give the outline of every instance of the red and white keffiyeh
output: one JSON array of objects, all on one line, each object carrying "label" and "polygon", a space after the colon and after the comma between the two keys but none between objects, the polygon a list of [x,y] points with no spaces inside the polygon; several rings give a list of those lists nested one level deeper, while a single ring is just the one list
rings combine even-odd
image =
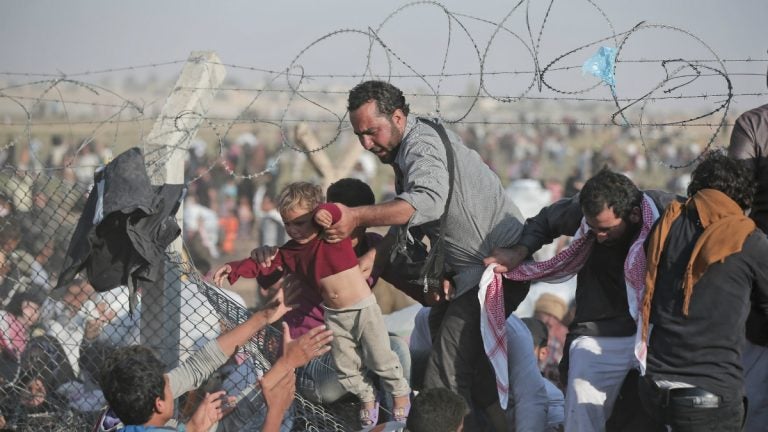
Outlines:
[{"label": "red and white keffiyeh", "polygon": [[[487,267],[480,281],[479,299],[481,306],[481,332],[486,353],[496,372],[497,386],[502,407],[506,408],[508,384],[508,370],[506,346],[504,304],[501,275],[493,273],[494,264]],[[641,205],[642,223],[639,235],[630,247],[624,265],[624,271],[629,311],[637,324],[635,339],[635,355],[639,363],[641,374],[645,373],[647,350],[645,342],[642,338],[642,323],[640,309],[645,290],[646,255],[644,249],[644,243],[654,223],[659,217],[658,209],[650,197],[644,194]],[[507,279],[521,281],[561,282],[575,275],[585,264],[595,240],[595,236],[583,218],[571,244],[552,258],[543,262],[528,261],[502,275]]]},{"label": "red and white keffiyeh", "polygon": [[486,354],[495,371],[497,392],[502,409],[507,408],[509,388],[507,343],[506,332],[506,316],[504,308],[504,296],[501,277],[492,271],[496,264],[491,264],[485,270],[479,283],[478,297],[480,305],[481,334]]}]

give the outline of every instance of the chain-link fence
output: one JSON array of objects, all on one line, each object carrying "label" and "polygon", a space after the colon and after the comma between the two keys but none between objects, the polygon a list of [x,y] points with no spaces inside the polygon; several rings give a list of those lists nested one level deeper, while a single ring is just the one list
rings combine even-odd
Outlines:
[{"label": "chain-link fence", "polygon": [[[128,286],[97,293],[86,279],[79,276],[66,286],[54,289],[65,261],[68,245],[86,203],[88,191],[85,187],[45,173],[33,174],[4,169],[0,173],[0,316],[2,354],[0,365],[0,412],[5,429],[25,431],[87,431],[92,429],[105,404],[98,382],[99,369],[108,355],[119,346],[147,343],[153,332],[167,331],[170,325],[178,336],[173,344],[151,346],[164,358],[170,353],[181,362],[208,341],[247,319],[251,312],[221,289],[205,281],[185,255],[166,253],[164,283],[174,285],[172,302],[179,310],[166,310],[162,316],[142,316],[141,294],[134,308],[130,308]],[[234,396],[257,384],[258,379],[276,359],[282,338],[281,332],[272,326],[256,334],[217,374],[218,385]],[[297,390],[295,401],[284,422],[284,430],[344,431],[354,429],[355,412],[352,403],[343,400],[330,407],[311,402]],[[188,397],[177,404],[181,418],[188,412],[194,398]],[[259,430],[262,419],[254,418],[247,430]],[[332,369],[325,360],[316,362],[310,367]],[[154,321],[142,324],[142,319]]]}]

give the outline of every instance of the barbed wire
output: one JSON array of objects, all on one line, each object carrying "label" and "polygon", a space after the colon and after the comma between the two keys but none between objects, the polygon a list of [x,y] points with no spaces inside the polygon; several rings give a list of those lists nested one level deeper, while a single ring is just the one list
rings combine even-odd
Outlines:
[{"label": "barbed wire", "polygon": [[[56,73],[42,72],[0,71],[0,76],[16,76],[50,78],[58,78],[83,76],[122,72],[131,72],[143,69],[152,69],[160,67],[177,65],[186,63],[187,59],[132,66],[128,66],[70,73],[60,72]],[[231,69],[266,73],[272,75],[278,75],[285,72],[272,69],[267,69],[256,66],[250,66],[221,62],[210,62]],[[758,62],[767,63],[768,59],[749,57],[745,59],[734,58],[730,59],[720,59],[724,63],[751,63]],[[355,75],[323,74],[312,74],[312,78],[360,78],[363,76]],[[617,61],[617,63],[659,63],[665,59],[625,59]],[[464,73],[450,73],[443,75],[447,77],[467,75],[478,75],[474,71]],[[700,63],[718,61],[714,59],[705,59],[690,59],[689,61]],[[396,74],[391,78],[412,78],[416,75]],[[571,69],[581,68],[581,65],[567,67]],[[423,74],[427,77],[438,75]],[[487,76],[495,72],[486,72]],[[458,16],[463,16],[463,14],[454,14]]]},{"label": "barbed wire", "polygon": [[[527,96],[519,99],[523,101],[527,100],[542,101],[563,101],[586,102],[603,102],[614,103],[614,98],[579,97],[541,96]],[[36,100],[43,102],[65,103],[72,105],[82,105],[96,107],[121,108],[123,104],[115,104],[58,99],[54,99],[19,96],[14,96],[13,99],[24,100]],[[711,94],[664,96],[659,96],[647,98],[648,101],[699,99],[704,99],[728,96],[724,93],[713,93]],[[251,92],[274,93],[285,93],[284,90],[262,88],[222,87],[217,90],[223,92],[230,92],[247,93]],[[305,90],[304,93],[308,94],[341,95],[346,96],[349,92],[345,91],[323,90]],[[733,98],[746,97],[760,97],[767,96],[768,92],[746,92],[744,93],[733,93]],[[442,97],[458,99],[473,98],[473,95],[442,93]],[[411,97],[427,97],[433,95],[423,93],[403,92],[404,96]],[[178,89],[191,90],[214,90],[213,88],[197,87],[182,87]],[[631,98],[616,98],[622,102],[635,100]],[[492,97],[481,95],[479,99],[492,99]]]},{"label": "barbed wire", "polygon": [[[565,100],[591,102],[608,102],[613,103],[617,100],[622,101],[633,101],[637,98],[604,98],[569,96],[525,96],[518,99],[522,101],[527,100],[538,100],[561,101]],[[645,100],[651,101],[668,100],[704,99],[716,97],[726,97],[729,93],[703,93],[705,94],[691,95],[657,96],[645,98]],[[220,87],[217,91],[228,92],[250,92],[273,93],[287,93],[286,90],[262,88],[232,87]],[[316,90],[304,90],[303,93],[310,94],[340,96],[346,96],[349,91],[314,89]],[[462,94],[446,93],[441,93],[441,97],[460,99],[474,98],[483,99],[495,99],[493,95],[482,95],[478,96]],[[742,96],[765,96],[768,92],[746,92],[744,93],[734,93],[731,95],[735,98]],[[404,91],[402,95],[412,97],[433,97],[434,95],[430,93],[426,93],[410,92]],[[714,74],[686,75],[678,75],[676,78],[716,76],[722,76],[719,74]],[[217,90],[209,87],[182,87],[178,89],[191,90]],[[751,74],[749,75],[763,76],[759,74]],[[737,74],[731,74],[730,76],[739,75]]]},{"label": "barbed wire", "polygon": [[[357,79],[364,78],[368,75],[362,73],[356,74],[346,74],[342,73],[326,74],[300,74],[288,73],[284,70],[281,71],[221,62],[211,62],[211,64],[220,65],[230,69],[266,73],[272,75],[284,75],[290,77],[304,77],[309,79],[328,78],[352,78]],[[400,79],[426,77],[424,78],[453,77],[473,77],[481,75],[479,72],[454,72],[450,73],[435,73],[413,74],[404,73],[387,75],[390,78],[396,78]],[[623,64],[646,63],[659,64],[664,61],[670,59],[666,58],[649,59],[641,58],[639,59],[626,59],[616,60],[617,65]],[[501,75],[532,74],[539,73],[535,70],[523,70],[519,71],[484,71],[482,75],[486,76]],[[747,58],[745,59],[721,59],[720,62],[727,63],[752,63],[759,62],[768,63],[768,59],[759,59]],[[551,71],[565,71],[577,69],[581,69],[583,65],[571,65],[557,68],[552,68]],[[699,63],[718,62],[718,59],[693,59],[688,61]],[[765,76],[761,73],[757,73],[758,76]]]},{"label": "barbed wire", "polygon": [[[617,30],[610,18],[595,1],[587,0],[584,7],[595,12],[595,28],[606,28],[606,35],[544,60],[542,54],[551,16],[559,6],[552,0],[544,4],[543,17],[537,22],[533,19],[534,5],[528,0],[520,0],[511,6],[502,19],[496,21],[450,10],[437,1],[417,1],[399,6],[377,25],[362,29],[344,28],[333,30],[309,43],[294,56],[284,70],[221,62],[210,62],[230,69],[268,74],[267,84],[259,86],[222,86],[218,91],[238,94],[253,94],[231,119],[214,115],[200,117],[218,142],[218,160],[210,164],[209,170],[220,162],[231,176],[249,178],[265,175],[278,163],[285,150],[306,153],[323,151],[338,141],[341,133],[348,128],[346,111],[317,98],[346,96],[346,92],[329,87],[318,87],[318,80],[415,79],[427,88],[428,92],[405,89],[408,97],[434,100],[430,112],[446,122],[493,126],[523,126],[530,123],[493,118],[476,119],[469,117],[479,101],[490,100],[506,104],[529,101],[615,104],[609,121],[535,121],[536,125],[580,127],[627,127],[641,130],[640,139],[651,157],[642,128],[715,128],[703,151],[707,150],[723,127],[732,126],[725,120],[733,98],[763,97],[767,92],[733,91],[732,80],[764,76],[763,71],[753,70],[726,71],[726,64],[755,65],[768,63],[768,58],[756,57],[722,59],[702,40],[685,29],[642,21],[627,30]],[[113,128],[113,145],[117,145],[119,127],[124,124],[140,125],[160,118],[145,115],[146,103],[122,96],[117,91],[74,78],[163,67],[182,64],[186,59],[148,64],[65,73],[44,73],[0,71],[0,76],[45,78],[0,88],[0,99],[12,102],[23,114],[21,121],[6,115],[5,126],[24,127],[23,139],[10,141],[0,151],[24,141],[28,144],[33,140],[32,127],[93,126],[90,136],[81,141],[75,156],[107,127]],[[665,71],[666,65],[677,64],[675,70],[639,96],[624,95],[622,88],[610,87],[597,80],[577,89],[568,89],[552,81],[552,73],[571,73],[582,68],[581,62],[573,62],[575,53],[587,53],[604,44],[616,46],[617,52],[612,72],[634,65],[655,64]],[[388,39],[385,32],[397,18],[418,8],[435,10],[446,18],[444,45],[439,47],[436,72],[424,72],[408,61]],[[280,143],[269,169],[255,173],[237,174],[226,164],[223,156],[232,127],[244,124],[259,124],[280,128]],[[317,73],[315,65],[303,64],[310,53],[323,50],[326,42],[349,37],[362,40],[367,48],[358,73]],[[672,32],[700,46],[701,52],[686,50],[679,58],[667,57],[632,56],[631,50],[635,34],[656,31]],[[685,119],[646,121],[650,105],[671,102],[696,101],[712,104],[712,108]],[[289,138],[289,126],[301,122],[319,125],[335,125],[335,133],[311,150],[295,144]],[[530,58],[521,57],[516,68],[489,67],[490,62],[500,55],[495,48],[503,36],[512,38]],[[463,71],[449,70],[449,52],[463,39],[469,43],[469,49],[477,59],[477,65],[463,64]],[[262,115],[253,110],[266,94],[281,95],[282,110],[278,117]],[[496,81],[516,77],[531,77],[517,92],[493,90],[488,79],[493,77]],[[443,80],[462,77],[476,80],[474,90],[464,94],[445,90]],[[114,111],[99,119],[75,117],[67,106]],[[63,119],[45,119],[39,113],[43,104],[59,105]],[[64,85],[83,89],[97,101],[67,95]],[[523,32],[517,32],[511,20],[522,15],[525,20]],[[705,79],[716,80],[704,91],[693,86]],[[185,131],[181,142],[171,146],[179,149],[195,132]],[[172,91],[214,90],[206,87],[179,87]],[[385,59],[384,68],[374,68],[375,60],[380,54]],[[607,96],[587,94],[609,89]],[[296,109],[301,109],[306,117],[295,116]],[[490,32],[490,36],[481,38],[482,31]],[[47,97],[54,90],[59,98]],[[462,102],[461,108],[449,101]],[[105,96],[116,101],[102,101]],[[37,94],[29,94],[38,86]]]},{"label": "barbed wire", "polygon": [[46,77],[55,77],[62,78],[93,75],[109,73],[134,71],[144,69],[155,68],[172,65],[184,64],[187,60],[186,58],[181,60],[175,60],[164,62],[141,65],[112,68],[89,71],[89,70],[73,73],[66,73],[62,72],[56,73],[20,72],[4,71],[0,71],[0,75],[13,76]]},{"label": "barbed wire", "polygon": [[[704,123],[694,123],[689,119],[673,122],[618,125],[613,122],[560,121],[554,121],[538,120],[534,122],[525,121],[473,120],[463,120],[461,124],[497,126],[571,126],[594,127],[612,127],[621,126],[632,129],[637,129],[645,127],[657,128],[683,126],[688,127],[710,127],[720,125],[728,127],[733,127],[735,123],[730,122]],[[235,120],[234,124],[264,124],[278,126],[282,123],[337,124],[335,120],[285,119],[268,119],[260,118],[258,119],[243,119]],[[68,124],[77,125],[110,124],[132,124],[136,122],[127,120],[123,121],[112,121],[50,122],[34,123],[35,125],[44,126],[66,125]],[[215,126],[214,122],[218,121],[223,125],[233,123],[233,119],[225,118],[207,118],[209,126]],[[340,130],[352,130],[351,126],[344,126]],[[315,149],[308,151],[301,149],[300,151],[305,153],[319,151]],[[10,123],[10,125],[22,126],[27,123]],[[145,119],[147,123],[153,119]]]},{"label": "barbed wire", "polygon": [[[154,158],[148,172],[161,170],[175,151],[186,151],[192,139],[203,130],[213,137],[216,155],[185,181],[191,185],[218,166],[234,179],[254,179],[275,172],[282,157],[293,152],[306,155],[327,150],[350,133],[345,88],[364,79],[401,80],[411,83],[403,88],[408,98],[423,104],[412,112],[435,115],[442,120],[468,129],[479,126],[524,134],[536,128],[600,128],[630,133],[640,142],[650,163],[672,169],[685,168],[695,163],[733,123],[729,109],[736,100],[766,97],[768,91],[754,91],[739,87],[744,81],[766,75],[762,69],[768,58],[756,57],[721,59],[705,41],[683,28],[641,21],[627,29],[617,28],[603,9],[591,0],[585,2],[597,28],[606,29],[600,36],[559,53],[543,55],[548,47],[546,37],[559,4],[545,1],[542,19],[534,20],[534,5],[528,0],[518,0],[499,21],[451,11],[437,1],[418,1],[400,6],[374,26],[333,29],[302,47],[282,69],[218,62],[206,65],[262,74],[256,86],[226,84],[220,87],[178,86],[169,91],[219,91],[219,97],[207,113],[183,111],[169,117],[153,113],[159,99],[147,102],[126,88],[112,88],[89,81],[89,77],[179,65],[190,59],[68,73],[40,73],[0,71],[0,76],[14,81],[21,77],[30,81],[4,83],[0,89],[0,120],[10,140],[0,148],[1,164],[16,176],[35,171],[59,175],[74,169],[94,170],[106,163],[81,156],[98,139],[105,139],[118,149],[125,134],[141,144],[149,144],[149,125],[169,121],[174,129],[151,139],[164,145],[152,146],[145,154]],[[446,19],[442,42],[429,50],[437,59],[421,69],[418,58],[408,57],[389,34],[398,17],[424,7]],[[257,168],[237,169],[226,155],[234,134],[244,128],[275,131],[277,144],[267,162]],[[705,138],[705,145],[687,161],[662,160],[653,150],[653,142],[671,137],[678,130],[693,130]],[[668,32],[697,47],[667,56],[645,57],[633,53],[638,34]],[[354,71],[327,73],[309,59],[318,52],[331,61],[337,53],[327,46],[338,41],[362,44],[360,60]],[[44,150],[35,144],[37,134],[58,133],[79,137],[70,157],[57,166],[46,166]],[[616,84],[581,77],[582,59],[605,45],[617,49],[611,72]],[[325,138],[310,149],[300,143],[293,128],[303,122],[323,130]],[[655,66],[660,76],[640,86],[625,79],[637,67]],[[189,267],[184,269],[214,305],[227,303]],[[451,62],[456,46],[464,42],[472,59],[455,67]],[[244,348],[257,361],[268,365],[271,360],[263,347],[251,344]],[[572,102],[565,110],[536,112],[538,102]],[[234,323],[241,321],[244,311],[227,306],[217,312]],[[673,114],[653,110],[688,102],[705,103]],[[449,79],[467,78],[471,85],[463,94],[447,86]],[[333,414],[306,402],[298,395],[298,402],[333,424]],[[7,156],[17,146],[24,146],[30,160],[22,164]],[[522,52],[512,67],[497,66],[513,48]],[[57,224],[62,221],[43,217],[38,223]],[[524,18],[524,25],[518,28],[512,23],[515,18]],[[186,126],[190,117],[201,126]],[[579,104],[586,106],[582,112],[572,108]],[[307,430],[319,429],[315,424],[306,424]],[[181,265],[181,257],[168,262]],[[725,66],[742,68],[729,72]]]}]

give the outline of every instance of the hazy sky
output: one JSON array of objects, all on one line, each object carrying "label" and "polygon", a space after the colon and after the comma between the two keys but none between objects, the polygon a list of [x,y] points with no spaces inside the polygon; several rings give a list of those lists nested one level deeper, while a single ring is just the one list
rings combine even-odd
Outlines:
[{"label": "hazy sky", "polygon": [[[114,1],[58,0],[12,0],[2,2],[0,18],[0,72],[71,73],[182,60],[193,50],[215,50],[224,63],[276,70],[285,68],[300,51],[314,40],[335,30],[376,28],[387,15],[407,2],[348,0],[286,0],[168,1],[146,0]],[[718,57],[725,59],[766,59],[768,47],[768,0],[595,0],[618,32],[626,31],[641,21],[680,27],[709,45]],[[381,37],[402,59],[423,73],[438,73],[447,39],[447,20],[437,7],[421,5],[408,8],[381,31]],[[540,57],[544,66],[560,54],[589,41],[610,35],[608,24],[588,1],[562,0],[553,2],[548,24],[541,39]],[[358,73],[365,67],[364,38],[357,34],[342,34],[318,45],[299,60],[312,73]],[[701,44],[688,49],[693,37],[682,33],[658,29],[633,36],[625,46],[627,56],[638,58],[669,58],[712,57],[703,52]],[[450,10],[498,22],[512,9],[514,1],[450,0],[442,3]],[[445,71],[467,72],[477,70],[477,57],[458,27],[453,24],[451,58]],[[510,37],[499,38],[488,66],[530,68],[529,62]],[[765,76],[733,78],[735,91],[766,91]],[[480,50],[484,50],[493,27],[472,21],[472,31]],[[511,29],[527,40],[523,4],[508,21]],[[543,0],[532,0],[530,8],[535,33],[550,2]],[[765,73],[767,62],[726,63],[730,72],[740,70]],[[618,79],[625,83],[643,76],[639,71],[623,73]],[[578,64],[589,55],[585,52],[567,64]]]}]

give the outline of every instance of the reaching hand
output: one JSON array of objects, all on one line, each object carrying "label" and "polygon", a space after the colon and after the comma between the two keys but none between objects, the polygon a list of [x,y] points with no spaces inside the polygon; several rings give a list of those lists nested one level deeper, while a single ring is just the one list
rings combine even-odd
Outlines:
[{"label": "reaching hand", "polygon": [[492,251],[490,256],[485,258],[483,262],[486,266],[492,263],[496,263],[497,265],[494,269],[494,273],[505,273],[517,267],[529,254],[528,247],[521,245],[516,245],[510,248],[496,248]]},{"label": "reaching hand", "polygon": [[[292,310],[298,305],[286,303],[285,292],[283,286],[281,286],[274,291],[270,290],[272,295],[266,299],[266,304],[260,312],[263,313],[266,318],[268,323],[271,324],[283,317],[286,313]],[[295,292],[293,296],[295,298]]]},{"label": "reaching hand", "polygon": [[[186,424],[186,430],[189,432],[206,432],[217,422],[222,419],[225,413],[222,408],[223,398],[226,398],[224,390],[214,393],[206,393],[205,397],[195,412]],[[226,413],[229,413],[230,409]]]},{"label": "reaching hand", "polygon": [[446,278],[443,278],[441,287],[437,289],[431,289],[426,293],[424,294],[425,302],[429,306],[433,306],[443,302],[444,301],[449,301],[453,299],[455,292],[455,287],[450,279]]},{"label": "reaching hand", "polygon": [[110,321],[116,317],[116,313],[110,306],[110,305],[105,302],[99,302],[96,306],[96,310],[99,316],[98,317],[99,320],[105,323]]},{"label": "reaching hand", "polygon": [[449,301],[453,299],[455,292],[455,286],[452,281],[452,280],[447,278],[443,278],[442,283],[443,293],[445,297],[445,299]]},{"label": "reaching hand", "polygon": [[103,322],[97,319],[86,319],[85,324],[84,338],[88,341],[92,341],[98,337],[102,330],[103,326]]},{"label": "reaching hand", "polygon": [[283,356],[290,367],[295,368],[305,365],[313,358],[330,351],[331,347],[328,345],[333,338],[333,334],[331,330],[326,330],[324,325],[312,329],[294,341],[290,335],[288,325],[283,322]]},{"label": "reaching hand", "polygon": [[225,264],[216,270],[213,279],[214,283],[221,288],[224,279],[228,277],[232,270],[231,265]]},{"label": "reaching hand", "polygon": [[339,209],[342,215],[336,223],[326,228],[324,232],[325,240],[332,244],[340,241],[347,237],[349,237],[352,232],[358,225],[355,215],[352,209],[340,203],[335,204]]},{"label": "reaching hand", "polygon": [[[251,259],[253,260],[263,268],[267,268],[271,266],[272,261],[277,254],[279,248],[274,246],[262,246],[252,250],[250,254]],[[276,268],[281,271],[283,270],[281,266]]]}]

